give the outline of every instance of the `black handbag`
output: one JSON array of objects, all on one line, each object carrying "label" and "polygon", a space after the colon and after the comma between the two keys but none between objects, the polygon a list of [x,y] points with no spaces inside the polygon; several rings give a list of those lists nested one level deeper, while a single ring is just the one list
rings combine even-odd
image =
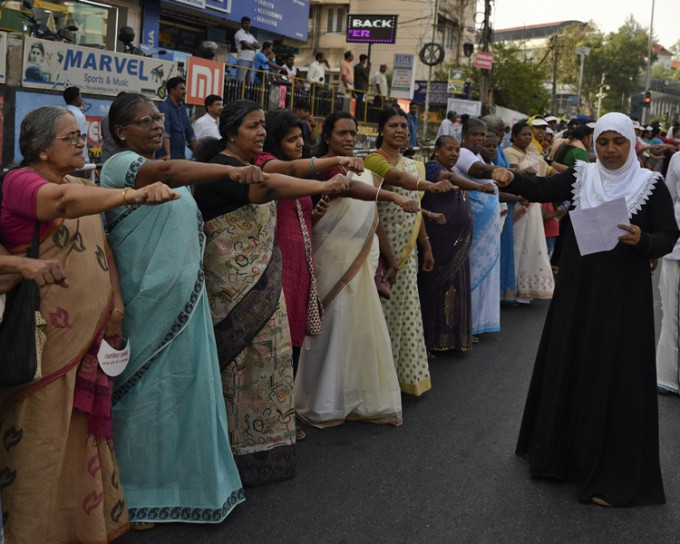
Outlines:
[{"label": "black handbag", "polygon": [[[46,324],[39,311],[40,305],[40,291],[36,282],[22,277],[21,282],[7,294],[2,323],[0,323],[0,385],[14,386],[29,383],[35,379],[41,377],[41,362],[42,350],[46,338],[43,329]],[[38,258],[39,245],[40,223],[37,221],[32,245],[27,252],[27,257]]]}]

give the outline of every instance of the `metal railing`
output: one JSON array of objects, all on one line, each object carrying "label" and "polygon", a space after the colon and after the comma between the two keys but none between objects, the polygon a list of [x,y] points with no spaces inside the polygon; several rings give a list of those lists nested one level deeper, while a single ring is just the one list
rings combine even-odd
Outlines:
[{"label": "metal railing", "polygon": [[310,106],[310,114],[316,118],[323,118],[336,111],[348,111],[354,115],[360,123],[376,124],[379,113],[385,105],[395,103],[396,99],[386,96],[377,96],[364,91],[354,90],[350,92],[337,85],[312,82],[300,77],[291,77],[280,74],[226,63],[226,67],[240,76],[228,75],[225,81],[224,98],[225,103],[240,99],[250,99],[261,105],[265,111],[279,108],[294,109],[299,102],[306,101]]}]

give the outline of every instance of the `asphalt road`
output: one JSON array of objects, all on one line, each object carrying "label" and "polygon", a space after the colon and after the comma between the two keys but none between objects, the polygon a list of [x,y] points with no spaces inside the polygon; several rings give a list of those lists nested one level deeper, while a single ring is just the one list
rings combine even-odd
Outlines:
[{"label": "asphalt road", "polygon": [[421,398],[404,397],[404,424],[400,428],[351,423],[335,429],[307,429],[307,438],[298,444],[298,475],[294,480],[261,488],[246,490],[246,502],[236,508],[224,522],[216,526],[175,524],[161,525],[146,533],[132,532],[118,540],[123,544],[178,543],[331,543],[335,544],[366,543],[658,543],[677,542],[680,529],[680,477],[677,470],[680,448],[680,397],[660,397],[661,460],[668,503],[663,506],[632,508],[606,508],[577,502],[573,486],[529,478],[527,463],[514,455],[515,442],[539,336],[548,304],[540,300],[527,307],[503,308],[501,333],[485,335],[471,353],[438,357],[431,365],[433,389]]}]

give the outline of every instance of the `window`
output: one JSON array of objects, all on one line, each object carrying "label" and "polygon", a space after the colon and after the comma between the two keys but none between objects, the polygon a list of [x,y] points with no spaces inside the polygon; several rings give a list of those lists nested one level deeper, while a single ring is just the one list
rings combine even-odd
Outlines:
[{"label": "window", "polygon": [[346,28],[347,9],[343,7],[336,8],[329,8],[327,11],[327,33],[344,33]]}]

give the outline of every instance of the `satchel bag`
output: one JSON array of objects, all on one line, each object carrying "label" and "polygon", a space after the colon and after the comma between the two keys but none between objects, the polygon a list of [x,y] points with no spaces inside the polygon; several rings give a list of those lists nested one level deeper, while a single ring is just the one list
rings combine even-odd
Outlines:
[{"label": "satchel bag", "polygon": [[[7,296],[5,309],[0,327],[0,385],[14,386],[26,384],[41,377],[41,358],[46,336],[43,330],[46,324],[40,313],[40,291],[36,282],[22,277],[21,282]],[[33,242],[27,253],[27,257],[38,258],[40,226],[40,222],[36,222]]]},{"label": "satchel bag", "polygon": [[314,267],[312,259],[312,252],[311,241],[299,199],[296,199],[296,207],[304,242],[306,258],[310,277],[310,286],[308,295],[306,319],[306,335],[311,336],[316,336],[320,335],[324,311],[323,305],[318,295],[318,290]]}]

